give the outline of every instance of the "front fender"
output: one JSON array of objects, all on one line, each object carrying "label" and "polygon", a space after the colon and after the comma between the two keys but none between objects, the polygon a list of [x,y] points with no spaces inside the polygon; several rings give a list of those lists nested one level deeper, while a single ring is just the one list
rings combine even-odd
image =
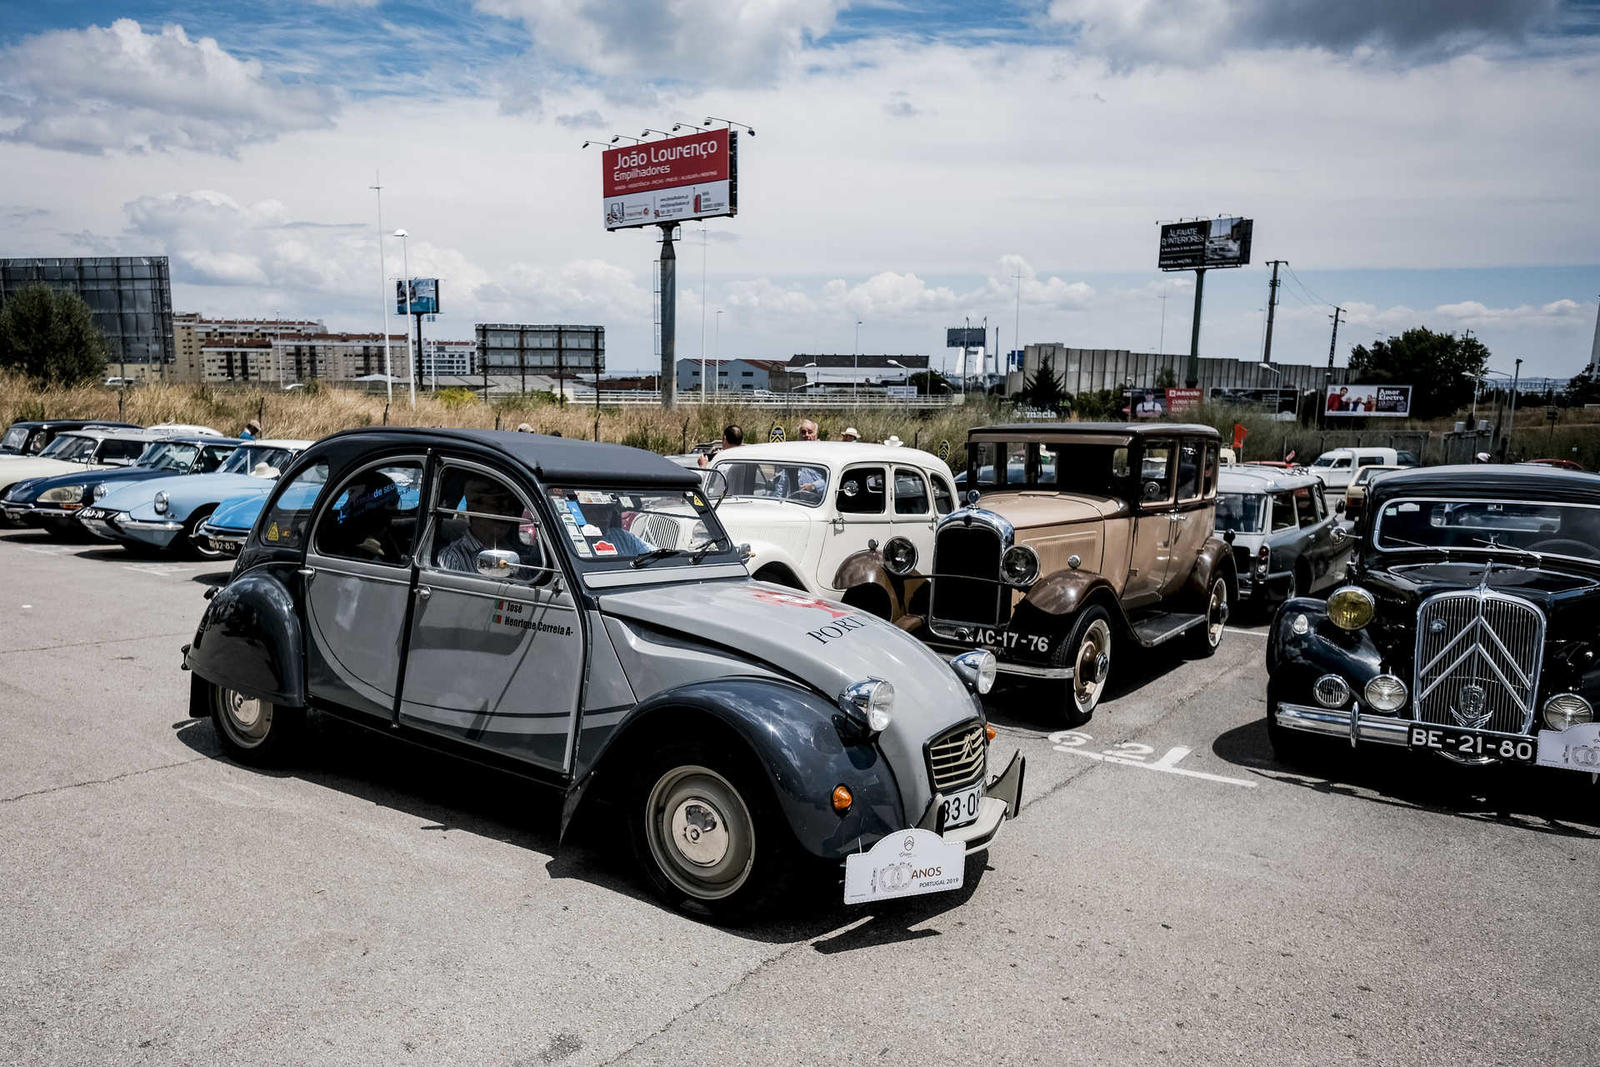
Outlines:
[{"label": "front fender", "polygon": [[904,576],[893,575],[884,568],[881,551],[874,549],[861,549],[846,557],[836,571],[832,584],[844,602],[863,609],[888,621],[898,623],[901,618],[909,613],[908,583],[923,584],[921,577],[915,570]]},{"label": "front fender", "polygon": [[753,576],[766,566],[775,565],[789,571],[800,582],[807,592],[816,593],[815,583],[802,565],[771,543],[758,540],[748,541],[752,555],[746,562],[747,571]]},{"label": "front fender", "polygon": [[[835,722],[839,709],[816,693],[795,684],[773,679],[731,677],[692,683],[658,693],[634,707],[593,756],[591,770],[574,784],[564,805],[561,832],[565,832],[591,782],[615,769],[619,776],[627,771],[629,758],[684,734],[685,711],[710,717],[739,737],[762,768],[798,844],[812,855],[833,861],[909,824],[893,773],[876,743],[845,743]],[[832,789],[846,784],[856,800],[843,817],[831,808]]]},{"label": "front fender", "polygon": [[203,680],[230,688],[246,696],[297,708],[305,704],[303,637],[295,598],[288,583],[294,580],[286,565],[254,569],[226,584],[211,599],[185,657],[185,665]]},{"label": "front fender", "polygon": [[1099,590],[1103,589],[1115,597],[1115,589],[1106,577],[1096,572],[1070,569],[1050,574],[1037,581],[1030,587],[1015,612],[1019,615],[1034,613],[1047,616],[1062,616],[1075,614]]},{"label": "front fender", "polygon": [[[1311,688],[1317,677],[1330,672],[1342,676],[1359,695],[1367,682],[1383,671],[1383,655],[1366,630],[1348,631],[1333,624],[1327,614],[1325,600],[1303,597],[1287,600],[1277,612],[1268,636],[1266,655],[1270,686],[1282,699],[1312,703]],[[1307,618],[1308,628],[1305,634],[1294,633],[1294,620],[1302,614]]]}]

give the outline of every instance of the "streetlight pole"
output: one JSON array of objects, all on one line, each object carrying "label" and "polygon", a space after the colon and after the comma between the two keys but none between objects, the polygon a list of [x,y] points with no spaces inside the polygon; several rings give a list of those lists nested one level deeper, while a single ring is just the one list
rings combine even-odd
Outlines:
[{"label": "streetlight pole", "polygon": [[1505,453],[1503,458],[1510,459],[1510,444],[1514,432],[1520,370],[1523,359],[1519,357],[1514,360],[1514,371],[1512,377],[1507,427],[1505,438]]},{"label": "streetlight pole", "polygon": [[375,170],[375,184],[372,188],[377,196],[381,286],[383,315],[384,350],[385,358],[384,368],[386,383],[386,406],[392,406],[392,375],[387,308],[388,304],[388,280],[386,271],[384,251],[384,234],[381,211],[381,179]]},{"label": "streetlight pole", "polygon": [[702,239],[702,278],[701,307],[701,336],[700,340],[702,383],[702,405],[706,399],[706,351],[705,347],[706,305],[707,249],[708,236],[706,227],[703,223],[701,227]]},{"label": "streetlight pole", "polygon": [[852,399],[853,404],[858,404],[859,354],[859,332],[863,321],[858,319],[855,323],[853,354]]},{"label": "streetlight pole", "polygon": [[[402,290],[405,295],[406,311],[411,312],[413,297],[408,261],[408,232],[402,228],[393,232],[392,236],[402,240],[403,270]],[[411,341],[408,335],[408,353],[410,353],[410,371],[408,381],[411,407],[415,408],[416,390],[416,376],[417,364],[421,357],[420,346],[413,352]],[[420,336],[420,318],[417,330]]]}]

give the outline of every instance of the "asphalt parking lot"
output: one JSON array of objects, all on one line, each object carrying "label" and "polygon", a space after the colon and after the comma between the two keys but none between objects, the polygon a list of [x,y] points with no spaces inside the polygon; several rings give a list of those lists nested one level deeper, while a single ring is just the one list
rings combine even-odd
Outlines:
[{"label": "asphalt parking lot", "polygon": [[186,719],[188,677],[177,668],[217,565],[143,561],[95,544],[57,544],[32,531],[0,531],[0,1061],[8,1063],[322,1063],[627,1064],[840,1062],[1594,1064],[1600,1052],[1587,1009],[1600,977],[1593,913],[1600,876],[1600,786],[1564,771],[1459,774],[1388,751],[1299,770],[1274,763],[1263,728],[1261,627],[1231,630],[1215,658],[1147,657],[1140,679],[1123,658],[1109,700],[1083,729],[1067,733],[1035,693],[996,699],[997,758],[1019,746],[1029,758],[1025,806],[960,892],[860,912],[829,903],[742,930],[716,929],[656,905],[632,874],[622,840],[599,830],[556,850],[556,800],[522,782],[318,719],[305,757],[284,773],[253,771],[221,760],[208,723]]}]

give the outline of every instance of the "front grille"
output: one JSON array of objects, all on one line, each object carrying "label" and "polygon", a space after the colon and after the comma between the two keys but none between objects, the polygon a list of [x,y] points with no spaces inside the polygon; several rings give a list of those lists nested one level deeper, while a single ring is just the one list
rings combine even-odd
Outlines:
[{"label": "front grille", "polygon": [[934,620],[986,625],[1002,622],[1002,599],[1009,608],[1008,589],[998,583],[1001,539],[991,526],[981,524],[965,525],[956,524],[946,527],[937,534],[934,551],[930,615]]},{"label": "front grille", "polygon": [[935,791],[947,794],[974,784],[983,778],[986,767],[986,741],[983,724],[976,722],[968,722],[943,733],[928,745],[928,756],[930,781]]},{"label": "front grille", "polygon": [[1415,716],[1418,721],[1507,733],[1527,733],[1533,723],[1546,621],[1537,607],[1524,600],[1481,589],[1436,595],[1422,602],[1417,618],[1414,684]]}]

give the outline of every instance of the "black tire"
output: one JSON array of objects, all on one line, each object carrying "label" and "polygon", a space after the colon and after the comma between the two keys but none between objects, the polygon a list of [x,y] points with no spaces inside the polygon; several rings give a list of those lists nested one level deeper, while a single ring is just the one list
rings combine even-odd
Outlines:
[{"label": "black tire", "polygon": [[172,544],[171,551],[175,556],[198,559],[211,560],[224,558],[224,554],[205,545],[196,535],[199,528],[209,517],[214,508],[207,508],[198,511],[187,521],[180,535]]},{"label": "black tire", "polygon": [[1205,622],[1191,630],[1187,636],[1189,654],[1194,658],[1206,658],[1215,654],[1225,631],[1230,612],[1228,587],[1225,575],[1213,574],[1207,595],[1198,605],[1199,610],[1205,617]]},{"label": "black tire", "polygon": [[754,580],[767,582],[805,592],[805,586],[785,567],[778,564],[768,564],[760,569],[754,576]]},{"label": "black tire", "polygon": [[273,766],[282,762],[292,751],[303,729],[304,709],[275,705],[270,702],[251,699],[225,687],[203,682],[203,696],[222,750],[234,761],[253,766]]},{"label": "black tire", "polygon": [[1058,644],[1051,657],[1051,666],[1059,668],[1073,668],[1074,676],[1063,684],[1062,693],[1065,716],[1068,726],[1075,727],[1088,722],[1104,693],[1110,672],[1116,626],[1109,611],[1102,606],[1094,605],[1081,612],[1066,640]]},{"label": "black tire", "polygon": [[695,912],[717,923],[739,923],[780,894],[800,866],[799,848],[754,760],[722,748],[684,745],[667,748],[651,755],[641,767],[625,812],[636,858],[652,891],[671,907]]}]

